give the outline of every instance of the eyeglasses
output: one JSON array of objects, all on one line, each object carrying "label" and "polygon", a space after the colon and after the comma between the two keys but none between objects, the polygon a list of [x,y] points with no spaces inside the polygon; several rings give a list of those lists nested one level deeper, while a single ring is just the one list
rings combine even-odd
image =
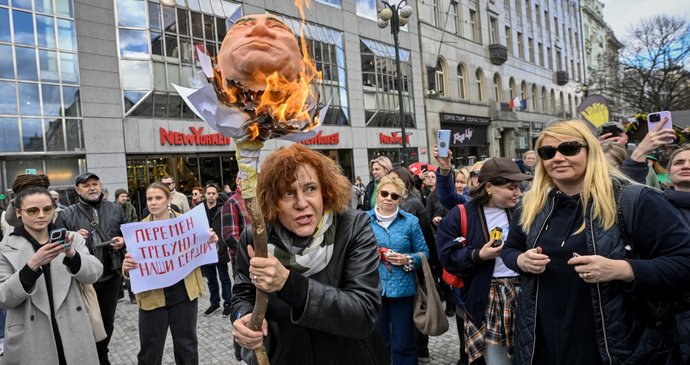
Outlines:
[{"label": "eyeglasses", "polygon": [[387,198],[390,194],[390,198],[394,201],[395,201],[399,200],[401,196],[400,195],[396,193],[392,193],[385,190],[382,190],[378,193],[382,196],[380,197]]},{"label": "eyeglasses", "polygon": [[[32,207],[25,209],[19,209],[26,212],[28,216],[34,216],[38,214],[41,209],[42,208],[36,207]],[[49,214],[53,212],[54,208],[52,205],[50,206],[46,206],[42,209],[45,214]]]},{"label": "eyeglasses", "polygon": [[560,152],[564,156],[570,157],[579,154],[582,148],[587,148],[588,146],[577,141],[570,141],[562,143],[556,147],[550,146],[545,146],[538,148],[537,152],[542,160],[549,160],[555,157],[556,152]]}]

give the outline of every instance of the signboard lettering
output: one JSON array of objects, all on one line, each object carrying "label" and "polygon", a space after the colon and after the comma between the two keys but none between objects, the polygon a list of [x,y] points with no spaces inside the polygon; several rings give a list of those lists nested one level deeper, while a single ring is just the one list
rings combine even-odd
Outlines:
[{"label": "signboard lettering", "polygon": [[[379,143],[382,144],[391,145],[398,144],[402,144],[402,135],[397,132],[392,132],[391,135],[387,135],[383,133],[379,133]],[[406,133],[405,139],[407,144],[409,145],[410,141],[410,134]]]},{"label": "signboard lettering", "polygon": [[232,141],[230,137],[226,137],[219,133],[209,134],[202,134],[204,127],[193,127],[189,127],[191,133],[185,133],[168,130],[164,128],[159,128],[160,140],[161,145],[169,144],[170,145],[230,145]]},{"label": "signboard lettering", "polygon": [[334,133],[329,135],[323,135],[323,131],[319,131],[316,136],[306,140],[300,142],[305,145],[335,145],[339,144],[339,132]]}]

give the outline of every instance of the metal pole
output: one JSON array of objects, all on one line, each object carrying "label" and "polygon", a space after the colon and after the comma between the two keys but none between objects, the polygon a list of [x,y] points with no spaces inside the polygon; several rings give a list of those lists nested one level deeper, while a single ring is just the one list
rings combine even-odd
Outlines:
[{"label": "metal pole", "polygon": [[397,78],[399,102],[400,121],[402,137],[402,146],[400,159],[402,167],[407,165],[406,157],[407,159],[406,142],[406,129],[405,116],[403,106],[403,90],[401,66],[400,60],[398,35],[399,31],[399,18],[398,9],[400,4],[393,9],[393,14],[391,26],[391,30],[393,35],[396,59]]}]

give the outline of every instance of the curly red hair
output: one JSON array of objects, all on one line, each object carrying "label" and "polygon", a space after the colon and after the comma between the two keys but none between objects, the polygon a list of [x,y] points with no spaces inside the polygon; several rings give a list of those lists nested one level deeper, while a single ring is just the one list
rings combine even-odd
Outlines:
[{"label": "curly red hair", "polygon": [[323,198],[324,208],[332,210],[337,213],[344,213],[348,208],[351,195],[351,185],[348,180],[343,174],[342,169],[330,158],[301,144],[296,143],[288,147],[283,147],[267,156],[261,166],[257,187],[257,199],[267,222],[273,222],[277,220],[278,212],[278,207],[277,203],[285,192],[289,191],[290,187],[297,179],[297,174],[301,165],[311,165],[317,173]]}]

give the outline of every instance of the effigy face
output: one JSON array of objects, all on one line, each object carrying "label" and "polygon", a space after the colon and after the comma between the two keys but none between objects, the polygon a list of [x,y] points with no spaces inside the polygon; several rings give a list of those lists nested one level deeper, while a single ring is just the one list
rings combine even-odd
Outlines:
[{"label": "effigy face", "polygon": [[290,28],[280,20],[267,14],[249,15],[241,18],[231,27],[224,39],[217,59],[217,66],[225,86],[230,81],[240,84],[244,88],[256,91],[265,89],[268,76],[274,73],[288,81],[295,81],[300,77],[301,57],[297,40]]}]

